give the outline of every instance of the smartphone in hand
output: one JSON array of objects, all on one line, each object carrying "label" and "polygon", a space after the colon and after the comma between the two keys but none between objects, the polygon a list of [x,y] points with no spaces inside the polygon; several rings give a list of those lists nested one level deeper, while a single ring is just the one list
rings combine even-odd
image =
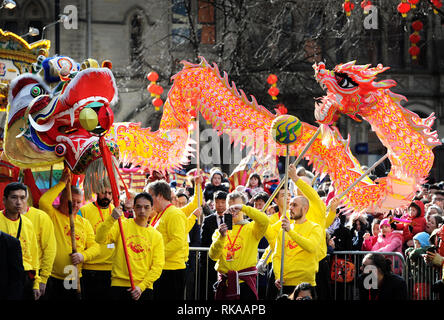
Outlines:
[{"label": "smartphone in hand", "polygon": [[226,213],[225,215],[224,213],[224,221],[227,226],[228,231],[229,230],[232,230],[232,214],[230,214]]}]

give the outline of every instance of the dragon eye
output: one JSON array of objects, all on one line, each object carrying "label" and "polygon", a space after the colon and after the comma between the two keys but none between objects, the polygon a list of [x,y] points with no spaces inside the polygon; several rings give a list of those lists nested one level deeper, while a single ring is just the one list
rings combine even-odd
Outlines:
[{"label": "dragon eye", "polygon": [[353,81],[347,74],[343,73],[335,73],[335,78],[339,86],[340,87],[344,89],[350,89],[358,86],[358,84]]},{"label": "dragon eye", "polygon": [[31,92],[30,92],[32,97],[34,97],[34,98],[42,94],[43,94],[43,90],[39,85],[35,85],[37,86],[32,87]]}]

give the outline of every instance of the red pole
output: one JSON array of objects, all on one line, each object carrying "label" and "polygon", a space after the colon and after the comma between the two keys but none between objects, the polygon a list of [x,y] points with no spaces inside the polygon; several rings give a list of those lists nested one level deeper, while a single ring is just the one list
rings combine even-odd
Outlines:
[{"label": "red pole", "polygon": [[[99,147],[101,152],[105,167],[107,171],[111,186],[113,196],[113,200],[116,207],[118,206],[119,202],[119,193],[118,191],[116,177],[114,176],[112,163],[110,151],[107,146],[105,141],[104,136],[100,136],[99,141]],[[122,242],[124,250],[125,258],[128,270],[131,287],[134,291],[135,288],[127,249],[126,242],[122,225],[120,217],[118,220],[121,237]]]}]

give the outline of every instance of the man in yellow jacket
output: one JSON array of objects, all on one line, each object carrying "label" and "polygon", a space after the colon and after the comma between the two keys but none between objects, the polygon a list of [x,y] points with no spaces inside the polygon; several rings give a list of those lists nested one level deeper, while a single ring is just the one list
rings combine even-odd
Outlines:
[{"label": "man in yellow jacket", "polygon": [[39,256],[37,238],[31,220],[23,215],[27,206],[27,190],[26,186],[18,182],[12,182],[6,186],[4,190],[3,201],[5,207],[4,211],[0,212],[0,230],[18,239],[21,245],[24,271],[25,271],[24,278],[23,298],[27,300],[37,300],[40,296],[39,284],[40,280],[39,273]]},{"label": "man in yellow jacket", "polygon": [[163,180],[158,180],[150,183],[147,187],[148,193],[152,196],[154,205],[153,205],[156,215],[151,219],[150,224],[158,231],[162,234],[165,252],[165,264],[161,276],[154,284],[154,300],[183,300],[184,296],[186,276],[186,263],[188,259],[189,247],[187,236],[189,230],[187,228],[187,218],[184,212],[171,203],[172,198],[169,184]]},{"label": "man in yellow jacket", "polygon": [[[95,236],[90,222],[76,213],[80,208],[83,198],[83,194],[81,190],[75,186],[71,186],[73,215],[74,218],[75,240],[77,252],[72,254],[71,234],[66,185],[70,185],[70,176],[69,172],[65,170],[58,184],[53,187],[43,194],[39,201],[39,208],[48,214],[52,221],[54,226],[54,230],[57,246],[56,254],[51,275],[48,280],[47,293],[49,300],[68,300],[77,299],[76,283],[77,279],[82,277],[82,273],[81,268],[82,264],[91,260],[100,253],[100,246],[95,242]],[[60,200],[60,204],[57,208],[53,206],[54,201],[61,192]],[[74,266],[78,268],[79,273],[77,276]]]},{"label": "man in yellow jacket", "polygon": [[110,296],[112,300],[126,300],[131,299],[144,301],[153,299],[153,284],[160,276],[165,263],[164,254],[164,247],[162,235],[148,223],[152,215],[152,211],[153,199],[148,193],[144,192],[136,195],[134,199],[134,211],[135,215],[134,219],[126,219],[121,222],[126,240],[126,245],[135,288],[132,289],[119,227],[116,221],[122,216],[122,212],[121,208],[114,208],[112,214],[106,218],[104,222],[98,228],[96,234],[96,241],[101,244],[107,244],[112,243],[116,244],[115,252],[112,261],[112,272]]},{"label": "man in yellow jacket", "polygon": [[[86,300],[104,300],[108,299],[109,291],[111,284],[112,257],[114,250],[114,244],[100,244],[100,253],[93,259],[83,265],[84,296]],[[114,207],[112,203],[112,191],[108,179],[104,180],[105,189],[101,192],[97,192],[97,196],[96,201],[88,203],[80,208],[80,214],[91,223],[94,233],[96,234],[98,227],[104,222],[106,218],[110,216]]]},{"label": "man in yellow jacket", "polygon": [[39,272],[40,280],[39,288],[41,298],[45,295],[47,281],[52,271],[57,249],[53,223],[47,214],[43,211],[31,206],[27,208],[24,215],[31,220],[35,230],[39,251],[39,260],[40,268]]},{"label": "man in yellow jacket", "polygon": [[[264,235],[269,224],[269,219],[266,214],[252,207],[246,206],[246,198],[242,193],[235,191],[228,195],[227,200],[229,207],[228,211],[232,214],[232,219],[233,227],[229,231],[226,223],[221,224],[218,229],[213,233],[213,241],[209,250],[209,257],[216,262],[215,268],[218,272],[218,279],[215,297],[216,300],[230,300],[234,299],[249,300],[257,300],[258,296],[256,287],[257,275],[256,267],[258,252],[258,246],[259,242]],[[245,219],[244,214],[253,220],[252,223]]]},{"label": "man in yellow jacket", "polygon": [[[319,260],[323,258],[323,247],[326,246],[325,234],[326,214],[325,205],[319,197],[314,189],[297,176],[295,166],[291,165],[288,172],[289,176],[304,195],[298,195],[291,199],[289,210],[290,219],[284,214],[281,219],[281,229],[275,238],[275,250],[272,258],[273,262],[273,269],[275,277],[275,285],[279,290],[283,285],[283,294],[290,294],[299,283],[307,282],[316,287],[315,277],[318,270]],[[283,283],[281,283],[281,258],[284,253]],[[285,232],[284,252],[282,254],[282,233]]]}]

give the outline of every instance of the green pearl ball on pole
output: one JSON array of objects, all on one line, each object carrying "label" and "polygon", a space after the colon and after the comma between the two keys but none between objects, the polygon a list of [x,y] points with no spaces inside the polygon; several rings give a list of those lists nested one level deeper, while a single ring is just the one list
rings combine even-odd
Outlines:
[{"label": "green pearl ball on pole", "polygon": [[274,140],[278,143],[282,145],[290,145],[296,143],[298,138],[301,134],[302,130],[302,123],[297,117],[290,115],[285,114],[275,118],[271,125],[271,134]]}]

